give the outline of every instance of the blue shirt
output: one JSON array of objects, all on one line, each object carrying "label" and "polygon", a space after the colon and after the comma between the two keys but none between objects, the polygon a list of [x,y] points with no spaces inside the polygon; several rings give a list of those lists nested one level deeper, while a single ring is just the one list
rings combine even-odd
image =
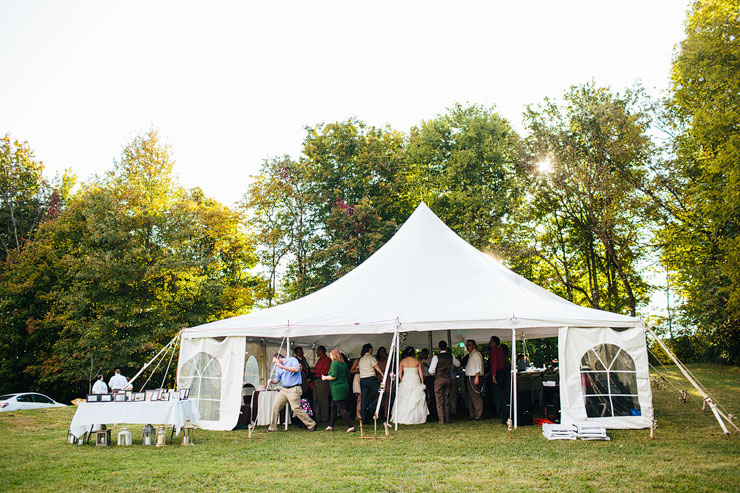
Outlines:
[{"label": "blue shirt", "polygon": [[[302,379],[300,371],[298,372],[293,372],[280,368],[276,368],[276,375],[275,380],[281,382],[283,387],[289,387],[299,385],[302,383]],[[294,357],[287,357],[282,365],[283,366],[293,368],[300,369],[299,361]]]}]

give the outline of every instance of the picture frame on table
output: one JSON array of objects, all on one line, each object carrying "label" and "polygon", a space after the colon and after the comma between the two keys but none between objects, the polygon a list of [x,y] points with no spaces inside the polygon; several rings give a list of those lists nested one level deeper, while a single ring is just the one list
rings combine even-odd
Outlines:
[{"label": "picture frame on table", "polygon": [[153,401],[158,399],[158,391],[152,390],[146,390],[145,393],[145,401]]},{"label": "picture frame on table", "polygon": [[187,400],[189,396],[189,388],[185,388],[187,389],[180,389],[179,392],[180,396],[180,400]]},{"label": "picture frame on table", "polygon": [[99,400],[100,395],[98,394],[88,394],[86,400],[86,402],[100,402],[100,398]]},{"label": "picture frame on table", "polygon": [[113,402],[113,394],[99,394],[100,398],[100,402]]},{"label": "picture frame on table", "polygon": [[115,393],[117,394],[113,394],[113,398],[114,402],[125,402],[126,400],[126,394],[124,393]]},{"label": "picture frame on table", "polygon": [[162,401],[169,401],[170,399],[170,393],[166,391],[161,391],[160,393],[159,400]]},{"label": "picture frame on table", "polygon": [[128,401],[133,401],[134,399],[134,392],[129,390],[130,391],[125,391],[125,400]]},{"label": "picture frame on table", "polygon": [[179,401],[180,399],[180,394],[178,391],[174,390],[170,390],[169,393],[169,399],[175,401]]},{"label": "picture frame on table", "polygon": [[145,401],[146,394],[144,393],[146,392],[135,392],[133,396],[133,401],[137,402],[141,402]]}]

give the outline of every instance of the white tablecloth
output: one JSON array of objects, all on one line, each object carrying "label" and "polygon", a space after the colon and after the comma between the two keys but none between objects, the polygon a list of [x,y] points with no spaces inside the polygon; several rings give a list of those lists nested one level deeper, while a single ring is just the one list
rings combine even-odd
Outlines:
[{"label": "white tablecloth", "polygon": [[[260,391],[257,396],[258,400],[257,413],[257,426],[270,425],[273,406],[279,392],[280,391]],[[285,410],[284,408],[280,415],[279,423],[284,423]],[[286,403],[286,408],[291,406],[287,403]],[[290,416],[288,422],[290,424]]]},{"label": "white tablecloth", "polygon": [[146,401],[124,402],[86,403],[80,404],[70,425],[70,430],[78,439],[95,424],[113,424],[122,423],[131,424],[174,425],[178,432],[185,423],[186,419],[190,419],[191,423],[196,423],[200,418],[195,400],[184,400],[182,401]]}]

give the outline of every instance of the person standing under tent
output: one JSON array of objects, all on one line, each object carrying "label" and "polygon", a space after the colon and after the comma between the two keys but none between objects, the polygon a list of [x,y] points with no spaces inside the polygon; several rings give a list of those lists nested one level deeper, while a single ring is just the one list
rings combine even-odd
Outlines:
[{"label": "person standing under tent", "polygon": [[272,411],[271,422],[268,428],[267,432],[273,432],[277,431],[277,424],[279,415],[285,406],[286,402],[290,404],[290,407],[297,418],[302,421],[310,432],[315,431],[317,425],[301,407],[300,401],[302,393],[301,385],[302,381],[300,369],[300,364],[297,358],[293,357],[284,358],[281,354],[277,353],[273,358],[273,362],[276,368],[276,373],[275,378],[269,382],[275,384],[282,383],[282,386],[274,403]]},{"label": "person standing under tent", "polygon": [[329,420],[330,404],[331,397],[330,390],[330,383],[327,379],[323,379],[323,376],[327,375],[331,367],[332,361],[326,354],[326,349],[323,345],[319,345],[316,350],[318,358],[313,369],[313,373],[315,377],[314,381],[313,404],[313,410],[317,421],[324,422]]},{"label": "person standing under tent", "polygon": [[310,384],[312,380],[311,375],[311,368],[306,359],[302,347],[296,347],[294,350],[294,354],[300,365],[300,370],[302,381],[301,385],[302,391],[302,398],[307,399],[312,407],[312,394]]},{"label": "person standing under tent", "polygon": [[528,366],[528,361],[527,361],[525,356],[523,353],[519,353],[517,357],[517,363],[516,367],[518,372],[525,372]]},{"label": "person standing under tent", "polygon": [[489,343],[490,382],[487,382],[491,393],[487,397],[491,410],[491,417],[495,419],[501,415],[502,407],[506,407],[502,403],[502,385],[507,379],[505,372],[504,354],[500,346],[500,339],[496,336],[492,336]]},{"label": "person standing under tent", "polygon": [[421,424],[426,422],[429,412],[426,400],[425,386],[423,383],[423,375],[421,362],[415,356],[415,349],[412,347],[407,347],[403,352],[399,364],[400,368],[397,404],[393,412],[392,421],[401,424]]},{"label": "person standing under tent", "polygon": [[103,375],[97,375],[96,380],[92,388],[92,394],[108,394],[108,387],[104,381]]},{"label": "person standing under tent", "polygon": [[481,392],[481,377],[484,373],[483,357],[477,349],[475,340],[469,339],[466,343],[466,348],[469,352],[467,364],[465,368],[469,415],[471,419],[477,421],[481,419],[483,408],[483,400]]},{"label": "person standing under tent", "polygon": [[116,369],[114,376],[110,380],[108,385],[112,393],[115,393],[120,391],[125,390],[128,385],[128,381],[125,376],[122,375],[120,369]]},{"label": "person standing under tent", "polygon": [[376,359],[372,354],[374,349],[371,344],[367,343],[362,347],[361,356],[357,363],[357,367],[360,379],[361,399],[360,417],[365,424],[370,424],[376,407],[380,385],[377,376],[376,372],[383,376],[383,370],[380,368]]},{"label": "person standing under tent", "polygon": [[439,424],[450,423],[450,394],[452,387],[451,371],[453,366],[458,368],[461,362],[451,354],[448,348],[447,342],[443,340],[438,345],[440,352],[432,357],[429,367],[429,373],[434,376],[434,390]]},{"label": "person standing under tent", "polygon": [[433,390],[434,386],[434,376],[430,374],[429,369],[431,360],[430,356],[430,352],[428,348],[423,348],[421,351],[421,358],[420,358],[423,376],[423,382],[426,387],[426,403],[432,415],[436,418],[436,409]]},{"label": "person standing under tent", "polygon": [[330,353],[331,357],[331,364],[327,374],[322,376],[321,379],[330,385],[331,393],[331,410],[329,424],[326,429],[328,431],[333,431],[337,416],[337,410],[341,413],[348,427],[347,432],[350,433],[355,431],[348,407],[350,386],[349,382],[350,376],[349,370],[341,354],[338,349],[332,349]]}]

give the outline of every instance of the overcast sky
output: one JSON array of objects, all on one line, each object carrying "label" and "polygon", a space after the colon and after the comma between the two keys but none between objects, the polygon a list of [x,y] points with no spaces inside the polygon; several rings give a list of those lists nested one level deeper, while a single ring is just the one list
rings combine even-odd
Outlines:
[{"label": "overcast sky", "polygon": [[50,175],[70,166],[82,180],[110,169],[125,142],[154,126],[172,150],[182,185],[202,187],[207,194],[229,204],[240,199],[264,158],[285,154],[298,157],[305,126],[355,117],[375,126],[388,124],[401,132],[440,113],[458,101],[493,105],[520,130],[524,106],[561,95],[569,86],[593,80],[621,91],[638,80],[655,95],[666,89],[674,48],[683,37],[683,25],[689,0],[418,2],[405,1],[273,2],[141,2],[0,0],[0,131],[29,142]]}]

